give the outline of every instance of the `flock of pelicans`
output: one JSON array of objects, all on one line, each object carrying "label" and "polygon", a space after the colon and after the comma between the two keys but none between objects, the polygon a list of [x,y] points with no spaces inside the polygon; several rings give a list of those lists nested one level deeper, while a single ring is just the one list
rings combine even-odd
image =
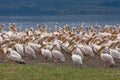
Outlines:
[{"label": "flock of pelicans", "polygon": [[52,28],[50,28],[48,29],[47,25],[41,26],[38,23],[35,31],[33,28],[25,28],[24,32],[20,30],[22,29],[15,24],[13,24],[9,25],[9,31],[5,31],[4,28],[6,27],[4,23],[3,25],[0,26],[0,54],[1,54],[5,55],[3,56],[5,60],[6,61],[10,60],[11,61],[23,64],[25,64],[25,59],[23,59],[27,57],[27,58],[33,59],[37,58],[37,54],[41,54],[44,58],[46,62],[50,59],[52,59],[53,62],[65,62],[66,60],[65,54],[66,54],[70,55],[71,59],[75,65],[80,65],[84,64],[84,61],[89,59],[90,58],[100,57],[101,59],[105,64],[102,65],[108,66],[108,64],[111,65],[113,65],[120,61],[120,26],[115,27],[110,25],[106,25],[102,28],[100,25],[96,25],[96,27],[86,27],[83,25],[80,26],[79,29],[75,27],[74,26],[70,28],[69,25],[66,25],[62,28],[60,28],[56,26],[54,31]]}]

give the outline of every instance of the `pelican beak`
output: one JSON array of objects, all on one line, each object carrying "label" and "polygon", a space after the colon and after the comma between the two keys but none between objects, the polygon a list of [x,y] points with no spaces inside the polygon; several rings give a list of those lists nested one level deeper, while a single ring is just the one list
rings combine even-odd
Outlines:
[{"label": "pelican beak", "polygon": [[60,37],[64,34],[59,34],[58,37]]},{"label": "pelican beak", "polygon": [[0,27],[0,31],[4,30],[5,24],[4,24]]},{"label": "pelican beak", "polygon": [[50,50],[51,52],[57,45],[56,44],[54,45],[53,46]]},{"label": "pelican beak", "polygon": [[76,49],[76,47],[73,47],[71,50],[71,52],[73,55]]},{"label": "pelican beak", "polygon": [[70,42],[67,48],[68,48],[74,44],[74,42]]},{"label": "pelican beak", "polygon": [[0,51],[4,50],[2,49],[4,48],[0,48]]},{"label": "pelican beak", "polygon": [[69,25],[67,28],[67,31],[70,31]]},{"label": "pelican beak", "polygon": [[104,32],[108,32],[108,28],[106,28],[102,31]]},{"label": "pelican beak", "polygon": [[81,32],[83,28],[82,25],[81,27],[80,25],[79,32]]},{"label": "pelican beak", "polygon": [[41,39],[41,40],[45,40],[49,37],[47,36],[46,36]]},{"label": "pelican beak", "polygon": [[76,39],[76,41],[77,43],[80,39],[78,36]]},{"label": "pelican beak", "polygon": [[8,46],[9,47],[11,48],[12,47],[16,44],[14,43],[9,43]]},{"label": "pelican beak", "polygon": [[70,34],[70,37],[72,37],[76,34]]},{"label": "pelican beak", "polygon": [[100,45],[101,45],[105,43],[107,41],[105,40],[102,41],[97,44]]},{"label": "pelican beak", "polygon": [[9,28],[9,29],[11,32],[16,33],[15,27],[14,29],[11,25]]},{"label": "pelican beak", "polygon": [[45,26],[47,25],[43,26],[43,32],[47,32],[47,26]]},{"label": "pelican beak", "polygon": [[55,38],[53,37],[49,37],[48,40],[49,43],[51,41]]},{"label": "pelican beak", "polygon": [[81,40],[81,43],[84,44],[85,44],[85,40]]},{"label": "pelican beak", "polygon": [[118,36],[113,36],[113,39],[111,40],[115,40],[117,37]]},{"label": "pelican beak", "polygon": [[24,44],[28,44],[29,39],[26,39],[24,40],[23,41]]},{"label": "pelican beak", "polygon": [[21,27],[18,27],[17,32],[21,32]]},{"label": "pelican beak", "polygon": [[120,45],[120,42],[116,42],[114,46],[114,47]]},{"label": "pelican beak", "polygon": [[101,32],[101,27],[98,27],[97,31],[100,32]]},{"label": "pelican beak", "polygon": [[67,39],[66,38],[62,38],[61,42],[62,40],[63,44]]},{"label": "pelican beak", "polygon": [[5,57],[7,54],[10,54],[10,51],[8,50],[4,53]]},{"label": "pelican beak", "polygon": [[18,39],[16,39],[15,42],[18,43],[21,41]]},{"label": "pelican beak", "polygon": [[42,44],[40,48],[42,48],[46,46],[45,44]]},{"label": "pelican beak", "polygon": [[106,46],[102,46],[98,51],[99,54],[105,47]]},{"label": "pelican beak", "polygon": [[10,40],[4,40],[1,45],[5,44],[10,43]]},{"label": "pelican beak", "polygon": [[115,43],[112,43],[109,47],[108,49],[112,48],[113,46],[114,48]]},{"label": "pelican beak", "polygon": [[93,38],[89,38],[91,39],[88,39],[86,43],[89,44],[91,40],[92,42]]}]

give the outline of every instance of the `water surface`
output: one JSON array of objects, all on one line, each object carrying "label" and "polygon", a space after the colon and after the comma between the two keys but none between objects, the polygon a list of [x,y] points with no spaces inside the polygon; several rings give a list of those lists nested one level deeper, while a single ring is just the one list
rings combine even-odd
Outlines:
[{"label": "water surface", "polygon": [[66,24],[70,25],[70,27],[73,25],[77,27],[78,27],[83,23],[85,23],[87,25],[92,25],[92,26],[97,23],[101,25],[102,26],[103,26],[107,24],[111,25],[115,25],[120,24],[120,15],[66,15],[54,16],[49,15],[45,16],[1,16],[0,19],[0,25],[4,23],[5,25],[6,23],[6,28],[4,29],[8,30],[8,25],[12,23],[17,23],[19,27],[21,27],[23,31],[25,28],[34,27],[32,28],[36,29],[36,24],[40,24],[42,26],[46,24],[46,26],[47,24],[49,28],[50,27],[54,28],[55,24],[58,23],[59,25],[59,27],[63,27]]}]

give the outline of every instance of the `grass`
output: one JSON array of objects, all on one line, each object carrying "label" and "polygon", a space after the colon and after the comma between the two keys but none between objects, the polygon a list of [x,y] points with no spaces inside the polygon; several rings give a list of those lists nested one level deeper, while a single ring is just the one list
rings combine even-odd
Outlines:
[{"label": "grass", "polygon": [[58,66],[42,65],[27,65],[11,64],[0,64],[0,80],[120,80],[120,70],[107,69],[97,68],[93,69],[95,68],[88,68],[90,69],[85,68],[81,69],[79,68],[75,68],[68,66]]}]

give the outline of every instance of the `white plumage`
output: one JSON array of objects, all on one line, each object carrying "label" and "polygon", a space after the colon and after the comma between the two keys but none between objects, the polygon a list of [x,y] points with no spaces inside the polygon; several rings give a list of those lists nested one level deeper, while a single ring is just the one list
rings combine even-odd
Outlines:
[{"label": "white plumage", "polygon": [[80,55],[83,60],[84,58],[82,51],[77,47],[76,48],[76,49],[74,53],[75,54],[76,54]]},{"label": "white plumage", "polygon": [[57,39],[55,39],[54,42],[55,45],[56,43],[56,50],[61,51],[61,47],[60,46],[61,42]]},{"label": "white plumage", "polygon": [[63,54],[59,51],[55,50],[54,51],[53,49],[52,54],[55,58],[59,59],[63,62],[65,62],[65,58]]},{"label": "white plumage", "polygon": [[91,47],[87,45],[86,46],[85,44],[84,49],[85,54],[87,54],[91,56],[92,57],[94,57],[94,55],[93,51]]},{"label": "white plumage", "polygon": [[115,63],[112,56],[111,55],[106,53],[103,53],[100,55],[102,60],[106,62],[111,64],[115,64]]},{"label": "white plumage", "polygon": [[110,49],[110,54],[113,58],[120,59],[120,52],[118,50],[114,49]]},{"label": "white plumage", "polygon": [[49,58],[52,58],[52,55],[50,50],[46,49],[43,49],[42,47],[41,51],[42,55]]},{"label": "white plumage", "polygon": [[24,56],[24,48],[22,44],[15,44],[16,51],[22,56]]},{"label": "white plumage", "polygon": [[19,53],[14,50],[13,51],[10,47],[8,50],[8,53],[6,53],[7,58],[14,61],[23,62],[24,64],[24,61]]},{"label": "white plumage", "polygon": [[25,44],[25,52],[34,58],[36,58],[36,54],[34,50],[34,49],[29,46],[26,46]]},{"label": "white plumage", "polygon": [[36,51],[39,52],[40,50],[40,44],[36,44],[36,43],[29,42],[28,45]]},{"label": "white plumage", "polygon": [[120,53],[120,48],[116,47],[115,49],[119,51]]},{"label": "white plumage", "polygon": [[94,44],[92,46],[94,52],[97,53],[98,51],[101,47],[101,46]]},{"label": "white plumage", "polygon": [[75,64],[79,64],[79,65],[83,64],[81,56],[76,54],[72,54],[72,59]]}]

